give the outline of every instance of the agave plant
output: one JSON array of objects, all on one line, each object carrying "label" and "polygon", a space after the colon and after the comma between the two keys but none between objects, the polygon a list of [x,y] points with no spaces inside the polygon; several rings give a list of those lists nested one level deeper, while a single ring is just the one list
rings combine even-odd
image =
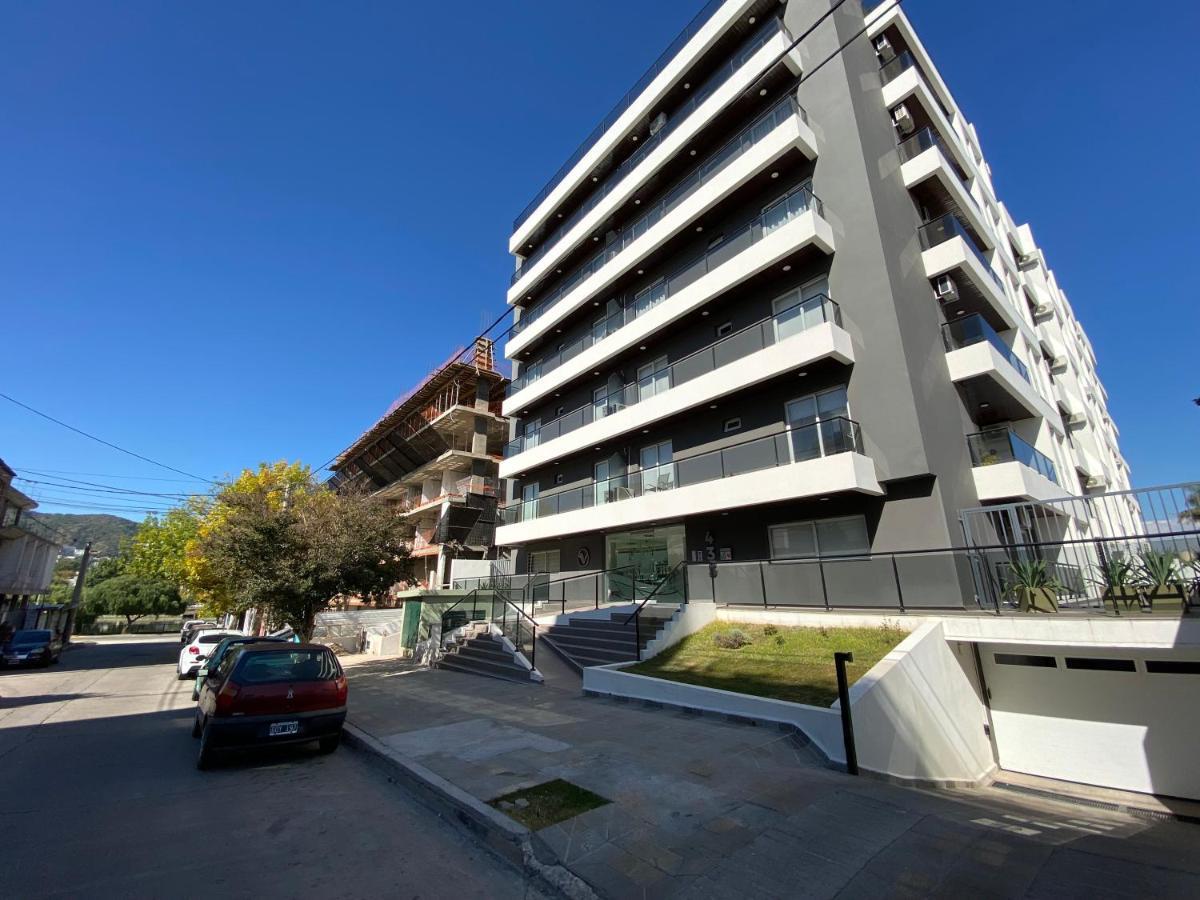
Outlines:
[{"label": "agave plant", "polygon": [[1142,584],[1150,590],[1158,592],[1163,591],[1177,584],[1179,580],[1178,559],[1176,555],[1172,553],[1148,550],[1140,554],[1137,573]]},{"label": "agave plant", "polygon": [[1043,609],[1047,611],[1058,611],[1057,594],[1062,588],[1062,584],[1048,571],[1047,561],[1039,559],[1021,559],[1009,562],[1011,577],[1011,588],[1018,597],[1021,610],[1026,611]]},{"label": "agave plant", "polygon": [[1119,555],[1110,555],[1097,567],[1102,577],[1095,582],[1102,587],[1115,591],[1119,591],[1130,587],[1134,579],[1135,571],[1134,561]]}]

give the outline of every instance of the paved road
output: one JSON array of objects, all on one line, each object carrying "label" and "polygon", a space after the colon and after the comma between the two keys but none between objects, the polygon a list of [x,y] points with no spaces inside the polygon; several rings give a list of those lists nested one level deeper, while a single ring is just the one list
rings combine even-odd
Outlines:
[{"label": "paved road", "polygon": [[433,813],[421,807],[351,749],[320,757],[307,748],[243,757],[206,774],[194,769],[196,744],[190,736],[192,683],[176,681],[173,666],[179,646],[173,641],[130,639],[121,642],[90,639],[94,642],[65,653],[60,664],[51,669],[0,673],[0,809],[4,894],[13,897],[100,897],[257,896],[514,898],[538,895],[516,874]]}]

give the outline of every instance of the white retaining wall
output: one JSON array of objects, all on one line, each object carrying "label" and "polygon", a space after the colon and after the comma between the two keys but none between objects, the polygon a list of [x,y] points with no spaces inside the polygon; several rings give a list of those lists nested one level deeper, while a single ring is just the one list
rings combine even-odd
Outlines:
[{"label": "white retaining wall", "polygon": [[[976,784],[986,779],[995,767],[989,739],[983,730],[987,714],[971,679],[947,642],[940,622],[924,622],[850,689],[859,767],[901,780],[950,784]],[[838,704],[824,708],[674,682],[622,671],[633,663],[584,668],[583,687],[586,692],[626,697],[761,721],[792,725],[804,733],[832,762],[846,763]],[[680,631],[665,647],[720,617],[723,610],[705,609],[706,604],[688,604],[696,610],[679,618]],[[741,621],[758,621],[743,614]]]}]

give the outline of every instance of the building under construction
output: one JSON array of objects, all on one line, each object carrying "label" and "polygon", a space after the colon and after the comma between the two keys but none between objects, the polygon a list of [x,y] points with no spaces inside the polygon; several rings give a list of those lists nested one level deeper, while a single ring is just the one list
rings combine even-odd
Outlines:
[{"label": "building under construction", "polygon": [[452,558],[493,559],[498,489],[498,466],[509,425],[499,410],[508,380],[495,368],[493,342],[480,338],[468,352],[461,350],[393,404],[383,416],[335,459],[330,484],[336,488],[357,487],[389,500],[411,528],[414,582],[418,586],[433,588],[448,586]]}]

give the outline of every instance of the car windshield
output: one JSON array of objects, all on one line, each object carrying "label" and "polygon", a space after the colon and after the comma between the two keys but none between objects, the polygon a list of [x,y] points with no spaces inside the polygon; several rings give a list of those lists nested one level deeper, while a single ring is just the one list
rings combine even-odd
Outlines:
[{"label": "car windshield", "polygon": [[19,630],[14,633],[11,639],[12,643],[32,643],[49,641],[52,633],[48,630]]},{"label": "car windshield", "polygon": [[326,650],[304,649],[246,653],[235,679],[242,684],[261,684],[275,682],[332,680],[340,674],[332,653]]},{"label": "car windshield", "polygon": [[222,640],[231,636],[224,633],[213,633],[211,634],[202,634],[198,639],[198,643],[203,644],[213,644],[218,643]]}]

